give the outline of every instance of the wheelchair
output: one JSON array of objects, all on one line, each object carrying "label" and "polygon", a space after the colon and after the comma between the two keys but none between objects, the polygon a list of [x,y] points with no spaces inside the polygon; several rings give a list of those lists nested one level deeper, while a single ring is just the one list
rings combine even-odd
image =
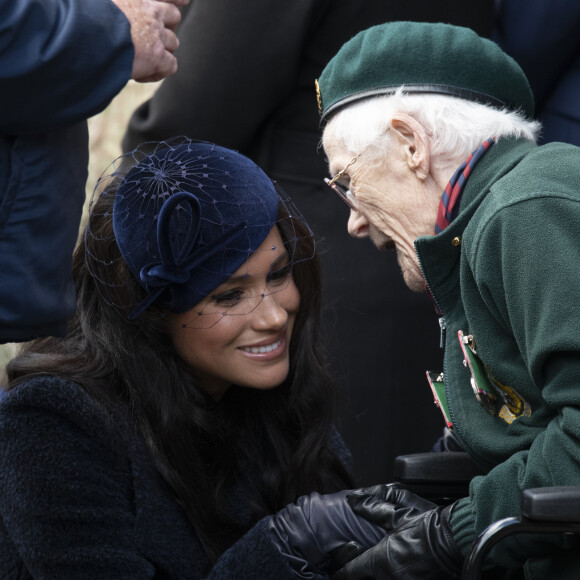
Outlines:
[{"label": "wheelchair", "polygon": [[[465,560],[461,580],[481,580],[485,560],[492,548],[506,537],[516,534],[530,533],[545,534],[580,534],[580,485],[570,487],[551,487],[527,489],[522,492],[522,516],[505,518],[489,525],[476,540]],[[439,504],[448,504],[455,500],[468,495],[469,485],[472,478],[482,473],[465,452],[430,452],[399,456],[395,459],[394,474],[395,482],[425,498]]]}]

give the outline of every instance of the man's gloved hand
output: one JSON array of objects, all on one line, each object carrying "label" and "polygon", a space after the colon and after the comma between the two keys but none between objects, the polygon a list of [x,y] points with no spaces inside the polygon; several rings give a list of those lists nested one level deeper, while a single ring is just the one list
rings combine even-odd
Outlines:
[{"label": "man's gloved hand", "polygon": [[[403,525],[417,516],[436,507],[435,504],[403,488],[399,488],[397,484],[382,484],[357,490],[347,495],[347,500],[354,512],[388,532]],[[361,553],[360,546],[353,547],[350,543],[334,550],[331,554],[332,561],[329,567],[330,571],[336,571]]]},{"label": "man's gloved hand", "polygon": [[[348,499],[355,513],[372,521],[399,524],[376,545],[346,564],[333,576],[333,580],[365,580],[373,578],[415,580],[447,580],[458,577],[461,571],[463,557],[455,545],[449,523],[450,515],[454,505],[443,507],[431,504],[431,508],[418,515],[413,513],[413,509],[419,509],[431,503],[405,490],[384,490],[391,501],[384,502],[378,495],[366,494],[360,492],[351,494]],[[400,493],[407,505],[396,505],[392,503],[394,493]],[[417,502],[415,507],[409,507],[413,502],[414,495]]]},{"label": "man's gloved hand", "polygon": [[354,512],[371,522],[380,526],[388,532],[414,518],[420,514],[435,508],[435,504],[404,488],[400,488],[397,484],[383,484],[356,490],[348,494],[347,500]]},{"label": "man's gloved hand", "polygon": [[281,553],[288,559],[290,566],[299,579],[327,578],[327,567],[330,563],[330,553],[347,545],[350,559],[357,556],[381,540],[385,534],[385,529],[354,514],[346,498],[353,491],[347,490],[332,494],[322,495],[315,493],[301,497],[293,504],[287,506],[269,519],[268,526],[275,544]]}]

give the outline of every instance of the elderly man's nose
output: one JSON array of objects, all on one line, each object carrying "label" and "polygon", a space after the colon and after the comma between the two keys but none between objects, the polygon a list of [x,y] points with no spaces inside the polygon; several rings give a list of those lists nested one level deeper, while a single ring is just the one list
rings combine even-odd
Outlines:
[{"label": "elderly man's nose", "polygon": [[364,238],[368,236],[369,223],[367,219],[359,212],[351,210],[348,222],[348,231],[350,235],[356,238]]}]

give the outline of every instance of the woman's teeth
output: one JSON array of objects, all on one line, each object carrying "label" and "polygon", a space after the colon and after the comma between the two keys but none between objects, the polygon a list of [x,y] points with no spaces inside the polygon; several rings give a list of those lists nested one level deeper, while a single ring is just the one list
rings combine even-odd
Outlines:
[{"label": "woman's teeth", "polygon": [[274,350],[280,346],[283,340],[281,339],[270,345],[255,347],[242,347],[241,350],[252,353],[266,353]]}]

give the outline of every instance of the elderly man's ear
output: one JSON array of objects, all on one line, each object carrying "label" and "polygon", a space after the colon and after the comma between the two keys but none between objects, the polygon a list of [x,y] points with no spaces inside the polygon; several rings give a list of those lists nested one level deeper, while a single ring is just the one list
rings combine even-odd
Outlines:
[{"label": "elderly man's ear", "polygon": [[422,181],[426,179],[429,174],[430,164],[430,151],[427,133],[421,123],[411,116],[402,112],[393,116],[391,124],[395,141],[398,145],[406,162],[409,169],[415,173],[417,178]]}]

